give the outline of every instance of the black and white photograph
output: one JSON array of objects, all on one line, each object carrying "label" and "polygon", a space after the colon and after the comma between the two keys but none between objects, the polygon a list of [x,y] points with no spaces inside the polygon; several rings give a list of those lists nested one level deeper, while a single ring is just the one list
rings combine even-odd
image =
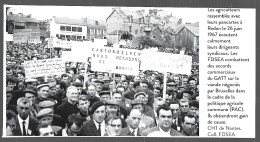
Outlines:
[{"label": "black and white photograph", "polygon": [[30,136],[69,137],[78,136],[91,137],[95,136],[100,137],[186,137],[190,136],[195,137],[200,136],[199,129],[199,8],[144,7],[82,6],[66,6],[4,5],[4,34],[3,59],[4,77],[3,86],[5,94],[3,96],[3,137],[23,137]]}]

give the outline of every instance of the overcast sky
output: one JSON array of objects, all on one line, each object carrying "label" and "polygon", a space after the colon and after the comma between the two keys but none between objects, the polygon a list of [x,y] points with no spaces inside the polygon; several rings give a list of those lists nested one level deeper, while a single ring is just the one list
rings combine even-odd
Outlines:
[{"label": "overcast sky", "polygon": [[[4,5],[7,7],[12,7],[11,11],[15,14],[20,13],[22,13],[26,15],[28,14],[32,14],[32,17],[41,20],[47,19],[51,19],[53,16],[62,17],[66,17],[74,19],[89,18],[95,20],[106,20],[107,17],[111,14],[112,10],[113,7],[105,7],[83,6],[30,6],[18,5],[20,6],[14,5]],[[129,10],[133,11],[140,10],[145,10],[145,13],[149,13],[149,9],[159,9],[164,10],[167,14],[171,14],[172,12],[172,15],[178,18],[182,18],[183,22],[183,23],[188,22],[194,23],[195,22],[199,21],[198,17],[200,9],[196,8],[177,8],[147,7],[119,7],[123,10]]]}]

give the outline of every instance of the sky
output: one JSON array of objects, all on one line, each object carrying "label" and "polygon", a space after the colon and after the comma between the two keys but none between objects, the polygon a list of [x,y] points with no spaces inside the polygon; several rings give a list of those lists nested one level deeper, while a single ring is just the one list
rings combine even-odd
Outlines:
[{"label": "sky", "polygon": [[[111,14],[112,10],[113,7],[103,7],[97,6],[99,7],[91,6],[40,6],[12,5],[6,5],[4,6],[12,7],[11,11],[15,14],[22,13],[26,15],[28,14],[32,14],[32,18],[35,18],[39,20],[50,19],[54,16],[61,17],[66,17],[70,18],[75,19],[87,18],[95,20],[103,20],[105,21],[107,17]],[[145,10],[146,15],[148,13],[149,9],[160,9],[165,11],[165,13],[170,14],[172,13],[172,15],[178,18],[182,18],[183,23],[189,22],[192,23],[199,21],[198,14],[199,16],[200,9],[196,8],[177,8],[149,7],[119,7],[123,10],[129,10],[133,11],[140,10]]]}]

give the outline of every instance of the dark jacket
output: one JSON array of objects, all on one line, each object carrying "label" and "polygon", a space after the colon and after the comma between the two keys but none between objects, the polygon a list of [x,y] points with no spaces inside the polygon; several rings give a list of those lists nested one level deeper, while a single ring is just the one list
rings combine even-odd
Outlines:
[{"label": "dark jacket", "polygon": [[100,136],[95,124],[93,120],[91,120],[93,119],[89,120],[83,123],[83,126],[79,134],[81,136]]},{"label": "dark jacket", "polygon": [[[128,128],[130,127],[126,127],[122,129],[119,135],[120,136],[132,136],[131,133],[130,129]],[[137,132],[138,130],[137,135],[137,136],[141,136],[139,128],[137,128]]]},{"label": "dark jacket", "polygon": [[[29,117],[29,123],[28,127],[29,131],[27,129],[27,135],[25,136],[31,136],[35,135],[36,129],[39,123],[38,120],[34,119],[36,118]],[[22,126],[20,127],[18,119],[18,117],[16,117],[16,128],[13,132],[13,135],[16,136],[23,136],[22,131]],[[31,133],[28,132],[31,131]]]}]

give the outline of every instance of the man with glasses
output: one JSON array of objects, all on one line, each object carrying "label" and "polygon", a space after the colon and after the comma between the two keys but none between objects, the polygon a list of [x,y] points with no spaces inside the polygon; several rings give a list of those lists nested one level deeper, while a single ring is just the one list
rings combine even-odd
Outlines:
[{"label": "man with glasses", "polygon": [[105,132],[104,136],[118,136],[120,134],[122,127],[122,118],[121,120],[119,116],[110,116],[105,120],[106,128],[106,134]]},{"label": "man with glasses", "polygon": [[22,97],[17,100],[17,107],[18,115],[16,119],[16,128],[13,132],[14,136],[27,136],[34,135],[36,128],[39,123],[35,118],[29,116],[30,108],[32,105],[32,103],[28,98]]}]

